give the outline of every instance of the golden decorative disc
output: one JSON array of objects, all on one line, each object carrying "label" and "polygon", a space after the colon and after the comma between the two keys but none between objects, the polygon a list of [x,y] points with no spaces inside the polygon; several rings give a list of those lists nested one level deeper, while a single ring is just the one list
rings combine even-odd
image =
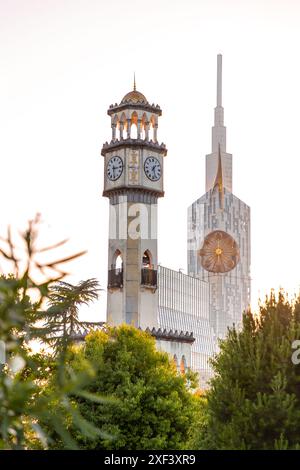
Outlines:
[{"label": "golden decorative disc", "polygon": [[223,273],[231,271],[237,264],[239,260],[239,249],[235,240],[228,233],[218,230],[207,235],[204,240],[203,245],[199,252],[201,259],[201,264],[204,269],[210,272],[217,273]]}]

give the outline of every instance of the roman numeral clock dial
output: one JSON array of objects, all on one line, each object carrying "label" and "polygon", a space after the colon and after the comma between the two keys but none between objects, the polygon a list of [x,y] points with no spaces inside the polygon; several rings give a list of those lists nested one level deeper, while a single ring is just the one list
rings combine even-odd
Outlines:
[{"label": "roman numeral clock dial", "polygon": [[147,177],[152,181],[157,181],[160,179],[161,175],[161,165],[158,159],[154,157],[148,157],[145,161],[144,166],[144,170]]},{"label": "roman numeral clock dial", "polygon": [[107,177],[112,181],[116,181],[121,175],[123,171],[123,160],[118,156],[114,156],[108,161],[107,168]]}]

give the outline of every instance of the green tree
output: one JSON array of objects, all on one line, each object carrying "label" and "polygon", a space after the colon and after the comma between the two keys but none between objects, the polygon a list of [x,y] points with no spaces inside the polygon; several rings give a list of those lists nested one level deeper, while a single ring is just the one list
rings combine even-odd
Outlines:
[{"label": "green tree", "polygon": [[48,301],[49,307],[40,317],[44,322],[44,327],[50,331],[47,337],[50,344],[54,347],[57,352],[65,343],[69,343],[73,336],[81,333],[81,323],[79,319],[79,310],[80,306],[89,304],[90,302],[98,299],[98,294],[100,290],[98,281],[94,278],[84,281],[80,281],[76,286],[63,281],[57,282],[49,286]]},{"label": "green tree", "polygon": [[[22,245],[16,247],[9,229],[5,240],[1,238],[0,254],[1,265],[6,264],[9,274],[0,276],[0,347],[5,347],[5,359],[0,368],[0,449],[27,449],[36,443],[43,448],[48,448],[51,443],[50,436],[52,432],[59,436],[64,448],[76,448],[76,443],[67,429],[66,423],[71,421],[74,427],[83,435],[91,439],[101,435],[101,431],[86,420],[72,402],[72,398],[81,394],[86,384],[94,378],[94,369],[87,362],[85,370],[76,373],[65,362],[67,344],[54,359],[42,354],[32,354],[30,347],[30,340],[46,341],[51,331],[47,326],[37,324],[44,316],[43,306],[49,296],[51,284],[65,277],[64,264],[82,253],[48,262],[41,262],[40,254],[50,251],[64,242],[45,248],[38,248],[37,241],[39,217],[36,217],[22,235]],[[46,372],[51,375],[52,387],[45,390]],[[52,402],[60,405],[60,414],[53,413]],[[100,397],[90,394],[89,399],[100,401]],[[35,303],[30,299],[34,293]],[[51,272],[51,277],[45,274]],[[22,246],[26,249],[22,253]]]},{"label": "green tree", "polygon": [[81,414],[98,428],[116,437],[112,441],[101,437],[95,441],[90,441],[74,431],[73,436],[81,448],[98,449],[125,449],[129,450],[144,449],[180,449],[185,447],[195,416],[195,405],[196,399],[188,388],[187,384],[194,383],[195,375],[186,376],[178,375],[175,366],[167,354],[157,351],[154,338],[148,334],[133,327],[123,325],[119,327],[91,333],[86,337],[85,345],[74,351],[71,363],[79,370],[85,367],[85,361],[97,363],[97,371],[95,379],[86,389],[87,393],[95,393],[116,398],[116,402],[107,404],[93,403],[83,398],[75,399]]},{"label": "green tree", "polygon": [[193,447],[201,449],[295,449],[300,447],[300,365],[292,363],[292,342],[300,337],[300,325],[299,320],[300,298],[290,303],[281,290],[277,297],[273,292],[260,307],[259,316],[250,312],[244,313],[242,330],[230,329],[227,338],[220,342],[220,353],[213,359],[212,363],[215,375],[211,382],[211,387],[207,394],[207,400],[202,410],[201,420],[194,436]]}]

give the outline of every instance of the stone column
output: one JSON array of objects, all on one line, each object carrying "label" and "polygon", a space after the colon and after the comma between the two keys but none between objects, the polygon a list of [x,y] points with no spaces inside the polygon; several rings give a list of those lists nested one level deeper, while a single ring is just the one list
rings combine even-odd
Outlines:
[{"label": "stone column", "polygon": [[116,125],[114,122],[112,125],[112,140],[115,141],[116,139]]},{"label": "stone column", "polygon": [[149,141],[149,127],[150,123],[148,122],[146,122],[145,127],[145,140],[148,141]]},{"label": "stone column", "polygon": [[127,138],[130,139],[131,135],[131,119],[127,119]]},{"label": "stone column", "polygon": [[140,139],[141,137],[141,121],[142,120],[138,119],[137,124],[137,139]]},{"label": "stone column", "polygon": [[123,140],[123,132],[124,128],[124,124],[121,120],[120,125],[120,140]]},{"label": "stone column", "polygon": [[158,124],[155,124],[153,130],[153,138],[154,142],[157,142],[157,134]]}]

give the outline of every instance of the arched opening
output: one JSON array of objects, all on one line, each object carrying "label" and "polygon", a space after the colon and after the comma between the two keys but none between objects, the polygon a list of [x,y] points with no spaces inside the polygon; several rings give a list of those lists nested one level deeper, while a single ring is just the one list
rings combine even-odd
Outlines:
[{"label": "arched opening", "polygon": [[118,249],[117,249],[114,254],[112,258],[112,262],[111,267],[113,269],[122,269],[123,267],[123,260],[121,251]]},{"label": "arched opening", "polygon": [[176,368],[178,372],[178,360],[176,354],[174,354],[173,359],[173,361],[176,367]]},{"label": "arched opening", "polygon": [[150,251],[146,250],[143,255],[142,261],[141,280],[142,285],[147,286],[152,288],[156,288],[157,286],[157,271],[158,270],[154,269],[152,256]]},{"label": "arched opening", "polygon": [[118,121],[116,125],[116,127],[115,136],[116,140],[120,140],[120,122]]},{"label": "arched opening", "polygon": [[112,141],[119,140],[120,131],[119,130],[119,123],[118,116],[117,114],[113,116],[112,123]]},{"label": "arched opening", "polygon": [[118,270],[122,270],[123,268],[123,261],[121,253],[119,253],[116,259],[115,264],[115,269]]},{"label": "arched opening", "polygon": [[131,118],[131,138],[133,139],[137,139],[137,129],[138,117],[136,112],[133,112]]},{"label": "arched opening", "polygon": [[123,286],[123,260],[122,256],[121,251],[117,249],[114,254],[112,258],[111,268],[108,273],[108,287],[111,288],[118,288]]},{"label": "arched opening", "polygon": [[152,115],[150,119],[149,136],[149,140],[153,140],[151,141],[156,142],[156,130],[155,126],[156,122],[155,121],[155,117]]},{"label": "arched opening", "polygon": [[152,258],[151,254],[149,250],[146,250],[143,255],[143,261],[142,259],[143,268],[152,269]]},{"label": "arched opening", "polygon": [[184,354],[181,359],[180,366],[180,372],[181,374],[185,374],[186,370],[186,360]]},{"label": "arched opening", "polygon": [[152,122],[150,122],[149,131],[149,141],[152,141],[150,140],[154,141],[154,128]]}]

